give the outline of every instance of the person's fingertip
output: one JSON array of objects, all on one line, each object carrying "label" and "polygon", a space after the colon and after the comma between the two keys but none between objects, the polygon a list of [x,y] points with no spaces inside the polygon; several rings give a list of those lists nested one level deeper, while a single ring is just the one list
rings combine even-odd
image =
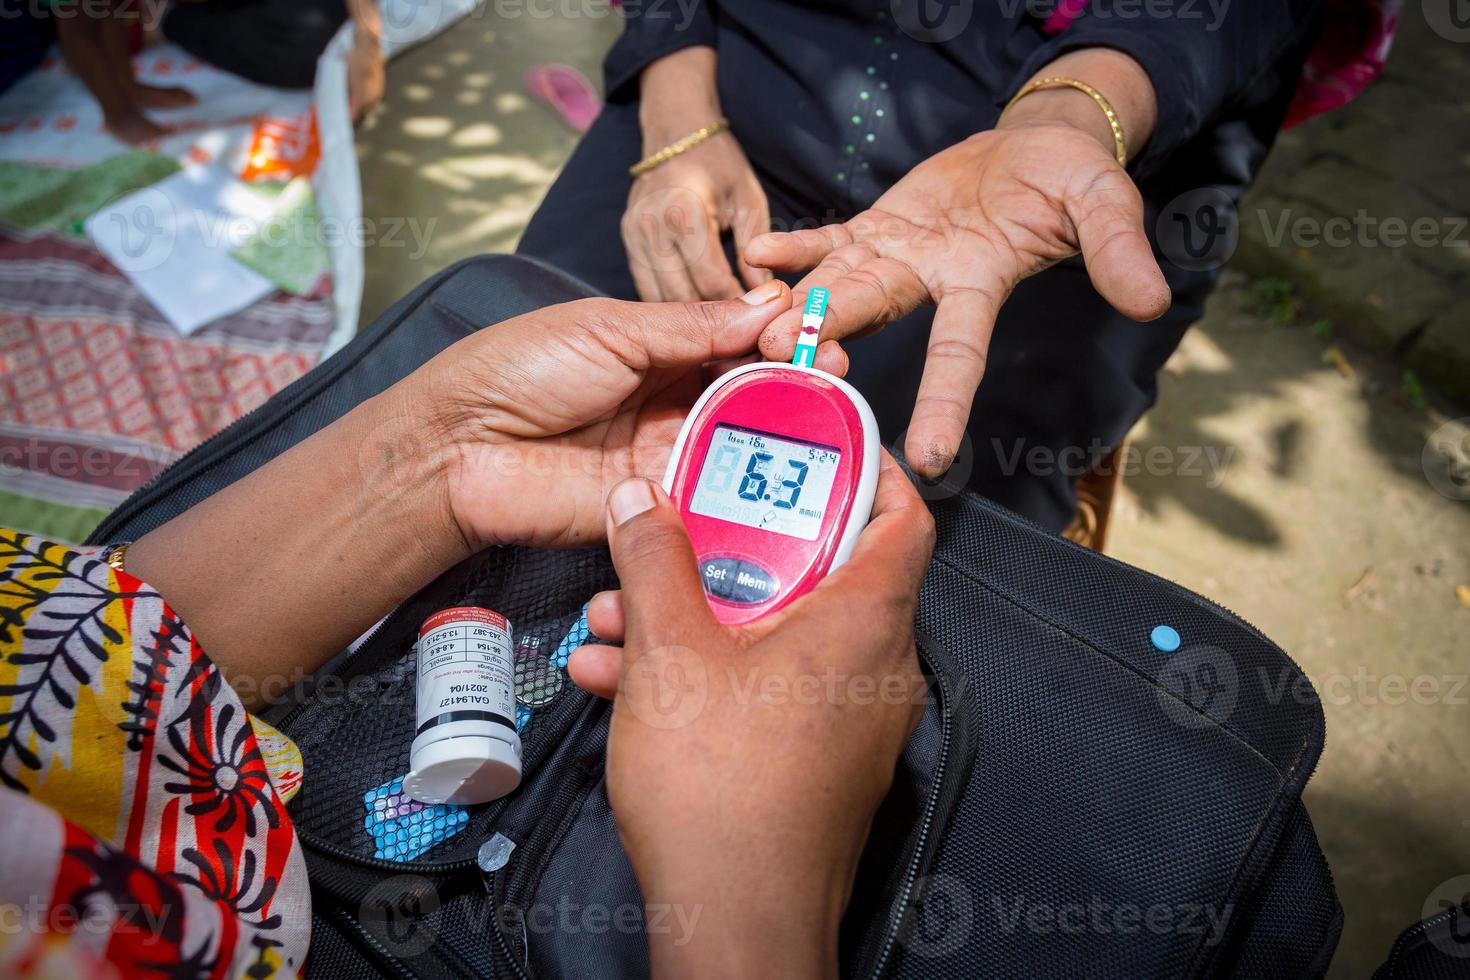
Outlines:
[{"label": "person's fingertip", "polygon": [[789,359],[794,353],[795,346],[794,339],[775,327],[771,327],[763,332],[758,341],[758,349],[762,356],[768,360],[778,361]]},{"label": "person's fingertip", "polygon": [[1135,322],[1146,323],[1156,321],[1168,312],[1172,304],[1172,293],[1168,286],[1162,281],[1134,296],[1129,304],[1131,308],[1123,311]]},{"label": "person's fingertip", "polygon": [[844,377],[850,365],[849,356],[838,342],[829,340],[821,343],[815,354],[814,363],[817,368],[836,377]]},{"label": "person's fingertip", "polygon": [[619,590],[605,590],[594,595],[587,603],[586,616],[588,627],[593,635],[606,639],[621,639],[621,633],[624,627],[622,613],[621,596]]},{"label": "person's fingertip", "polygon": [[780,299],[787,291],[786,283],[773,279],[753,288],[740,297],[745,304],[757,307],[772,303]]},{"label": "person's fingertip", "polygon": [[752,238],[747,245],[747,252],[768,252],[776,248],[781,240],[779,232],[766,232]]},{"label": "person's fingertip", "polygon": [[596,654],[586,652],[592,648],[585,646],[579,646],[571,651],[568,655],[566,668],[572,680],[582,686],[579,676],[585,673],[587,667]]},{"label": "person's fingertip", "polygon": [[947,472],[953,463],[955,454],[952,448],[942,442],[930,442],[923,448],[923,458],[929,472],[936,476],[940,476]]},{"label": "person's fingertip", "polygon": [[945,441],[936,437],[912,436],[906,441],[905,452],[908,463],[915,473],[924,479],[933,480],[942,477],[953,464],[955,453],[952,447]]},{"label": "person's fingertip", "polygon": [[615,486],[609,494],[607,504],[609,519],[614,527],[622,526],[635,517],[657,506],[659,499],[655,492],[655,485],[647,479],[634,477],[623,481]]},{"label": "person's fingertip", "polygon": [[740,277],[747,287],[753,289],[766,284],[774,278],[774,274],[770,270],[751,264],[742,253],[739,260],[740,272]]},{"label": "person's fingertip", "polygon": [[1148,318],[1149,321],[1157,320],[1169,312],[1172,306],[1172,290],[1160,273],[1159,280],[1159,287],[1154,300],[1150,307],[1151,314]]},{"label": "person's fingertip", "polygon": [[621,653],[614,648],[601,645],[587,645],[578,648],[570,654],[567,664],[568,675],[577,686],[596,696],[611,700],[615,697],[621,672]]}]

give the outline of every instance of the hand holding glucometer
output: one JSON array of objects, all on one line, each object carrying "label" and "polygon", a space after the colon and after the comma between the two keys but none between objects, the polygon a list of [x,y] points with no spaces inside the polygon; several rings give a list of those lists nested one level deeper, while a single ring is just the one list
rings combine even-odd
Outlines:
[{"label": "hand holding glucometer", "polygon": [[[752,363],[729,372],[704,391],[685,416],[671,451],[663,485],[693,544],[701,586],[716,621],[732,626],[774,614],[810,591],[831,571],[847,561],[871,516],[878,484],[881,452],[873,414],[861,396],[842,380],[815,367],[817,345],[827,300],[826,290],[814,289],[806,302],[802,340],[793,364]],[[520,781],[520,754],[510,623],[494,609],[463,608],[443,611],[426,623],[419,645],[419,726],[404,789],[413,799],[435,803],[482,802],[506,794]]]},{"label": "hand holding glucometer", "polygon": [[827,302],[826,289],[812,289],[804,309],[801,339],[792,364],[754,363],[735,369],[712,384],[692,407],[673,449],[663,485],[678,508],[695,548],[703,584],[718,622],[744,623],[776,611],[812,589],[828,572],[846,561],[871,514],[879,467],[879,438],[873,413],[861,395],[844,381],[811,366]]},{"label": "hand holding glucometer", "polygon": [[[607,748],[607,795],[645,902],[701,911],[700,926],[683,946],[652,938],[653,974],[700,975],[726,953],[739,957],[739,974],[835,975],[822,958],[835,954],[835,924],[822,916],[843,909],[873,813],[893,783],[895,761],[924,706],[926,686],[914,646],[913,628],[919,583],[930,560],[934,522],[903,471],[880,451],[873,511],[847,562],[781,609],[738,626],[720,623],[718,599],[709,598],[680,507],[657,486],[641,478],[623,482],[609,494],[609,544],[623,589],[593,598],[587,616],[600,641],[576,650],[568,666],[579,686],[614,699]],[[751,934],[767,938],[729,951],[721,942]]]}]

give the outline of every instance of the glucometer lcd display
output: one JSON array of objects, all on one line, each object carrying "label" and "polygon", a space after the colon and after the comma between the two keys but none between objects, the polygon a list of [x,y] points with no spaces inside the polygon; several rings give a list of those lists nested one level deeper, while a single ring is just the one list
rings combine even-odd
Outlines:
[{"label": "glucometer lcd display", "polygon": [[693,513],[809,541],[819,536],[842,454],[830,446],[782,438],[766,432],[720,424],[716,424],[688,509]]}]

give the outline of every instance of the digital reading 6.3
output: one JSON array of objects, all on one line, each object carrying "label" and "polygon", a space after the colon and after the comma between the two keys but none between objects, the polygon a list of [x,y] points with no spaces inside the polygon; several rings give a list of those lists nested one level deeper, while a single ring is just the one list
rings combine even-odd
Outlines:
[{"label": "digital reading 6.3", "polygon": [[715,427],[689,507],[691,512],[810,541],[818,538],[842,454],[827,446],[778,438],[767,433],[720,424]]}]

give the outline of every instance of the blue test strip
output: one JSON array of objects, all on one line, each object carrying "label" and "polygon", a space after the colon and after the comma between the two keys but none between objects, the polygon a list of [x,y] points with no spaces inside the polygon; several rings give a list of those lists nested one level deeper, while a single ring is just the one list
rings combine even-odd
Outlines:
[{"label": "blue test strip", "polygon": [[806,305],[804,309],[801,328],[792,362],[796,366],[810,368],[814,366],[815,356],[820,337],[821,328],[827,309],[829,294],[827,288],[815,287],[809,291]]}]

